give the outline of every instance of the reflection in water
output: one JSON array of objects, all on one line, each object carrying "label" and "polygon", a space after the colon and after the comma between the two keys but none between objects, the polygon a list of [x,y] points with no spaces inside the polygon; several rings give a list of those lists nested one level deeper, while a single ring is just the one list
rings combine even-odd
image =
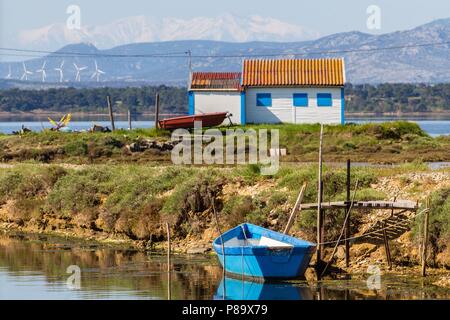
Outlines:
[{"label": "reflection in water", "polygon": [[[57,239],[32,237],[31,239],[23,240],[0,235],[0,299],[167,299],[167,261],[165,255],[149,255],[144,252],[109,248],[99,248],[95,246],[68,243]],[[221,271],[215,260],[207,257],[174,256],[172,260],[171,293],[173,299],[210,299],[214,293],[221,276]],[[67,280],[71,274],[66,273],[67,268],[72,265],[78,265],[81,269],[81,290],[72,290],[66,284]]]},{"label": "reflection in water", "polygon": [[308,287],[303,287],[298,285],[285,283],[262,283],[236,279],[227,277],[222,279],[221,283],[214,298],[218,300],[226,299],[227,300],[312,300],[314,297],[314,292]]},{"label": "reflection in water", "polygon": [[[165,255],[149,254],[139,251],[96,246],[91,244],[77,243],[45,236],[7,236],[0,233],[0,299],[168,299],[168,287],[167,260]],[[223,287],[225,283],[227,299],[292,299],[296,300],[319,299],[439,299],[450,298],[450,294],[448,290],[430,285],[434,281],[431,276],[424,279],[410,275],[382,276],[382,285],[380,290],[368,290],[365,280],[339,280],[310,283],[303,281],[296,281],[280,283],[257,283],[228,278],[222,280],[222,270],[215,257],[173,255],[171,263],[171,299],[197,299],[206,300],[223,298]],[[67,286],[67,279],[72,275],[65,272],[72,264],[81,268],[81,289],[75,290]]]}]

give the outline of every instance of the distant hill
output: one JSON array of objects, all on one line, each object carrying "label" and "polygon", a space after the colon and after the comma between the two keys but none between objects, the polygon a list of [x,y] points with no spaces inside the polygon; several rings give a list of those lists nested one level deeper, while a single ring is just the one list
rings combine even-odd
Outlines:
[{"label": "distant hill", "polygon": [[[77,44],[64,47],[59,52],[73,52],[85,54],[144,55],[166,53],[181,53],[191,50],[194,56],[215,55],[287,55],[298,54],[310,58],[344,56],[347,73],[347,81],[353,83],[369,83],[373,84],[389,82],[414,83],[437,83],[450,81],[450,18],[435,21],[410,30],[378,35],[372,35],[359,32],[338,33],[312,41],[296,42],[251,42],[239,43],[201,40],[141,43],[118,46],[108,50],[98,50],[95,46],[88,44]],[[99,79],[103,81],[113,82],[131,86],[141,82],[153,85],[163,84],[185,86],[188,78],[188,59],[183,57],[163,58],[123,57],[105,58],[100,56],[97,60],[100,69],[107,73]],[[82,84],[88,86],[97,86],[105,83],[95,83],[91,76],[95,69],[94,57],[65,57],[64,75],[67,86],[75,79],[76,73],[73,63],[89,68],[81,72]],[[242,58],[221,58],[193,57],[193,70],[241,71]],[[53,54],[44,58],[36,59],[25,62],[27,69],[35,72],[47,61],[47,82],[58,82],[58,73],[54,69],[60,65],[62,58]],[[0,77],[6,77],[11,66],[13,79],[19,79],[23,73],[22,63],[1,63],[0,68]],[[448,42],[443,45],[401,48],[403,49],[364,51],[386,47],[411,46],[410,45]],[[29,79],[38,82],[40,74],[31,74]],[[345,52],[350,50],[363,50],[359,52]],[[318,51],[326,51],[330,53],[318,54]],[[21,86],[15,82],[14,87]],[[331,53],[338,50],[341,53]]]}]

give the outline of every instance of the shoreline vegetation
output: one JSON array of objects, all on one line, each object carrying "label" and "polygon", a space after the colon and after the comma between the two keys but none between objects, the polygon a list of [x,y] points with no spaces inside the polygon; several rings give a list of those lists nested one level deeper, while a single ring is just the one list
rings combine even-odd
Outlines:
[{"label": "shoreline vegetation", "polygon": [[[47,131],[20,135],[0,135],[0,229],[9,232],[43,233],[115,244],[128,245],[141,250],[157,250],[166,247],[166,231],[163,226],[167,221],[171,226],[172,241],[175,251],[192,254],[211,252],[211,242],[218,235],[212,217],[212,194],[215,198],[222,231],[242,222],[250,222],[279,231],[284,227],[302,184],[309,182],[303,202],[317,202],[317,159],[320,125],[252,125],[243,129],[280,129],[280,148],[287,148],[287,156],[282,158],[279,172],[271,176],[262,176],[260,165],[219,166],[175,166],[170,161],[170,132],[152,129],[120,130],[109,133],[68,133]],[[450,168],[431,170],[425,161],[450,161],[450,136],[431,138],[414,123],[400,121],[376,124],[326,126],[324,136],[324,163],[342,162],[350,158],[353,162],[397,164],[395,167],[359,166],[352,168],[352,181],[360,181],[355,200],[387,200],[400,199],[418,201],[423,205],[427,197],[431,197],[430,232],[428,265],[448,273],[450,264]],[[412,221],[411,230],[391,242],[392,258],[395,266],[394,271],[417,268],[420,258],[419,248],[421,219]],[[367,243],[354,243],[351,250],[351,267],[346,269],[341,247],[338,251],[333,265],[351,273],[365,272],[369,264],[384,264],[384,247]],[[325,164],[324,173],[324,201],[345,201],[345,168]],[[292,229],[292,235],[315,241],[315,211],[302,211]],[[383,216],[383,211],[352,212],[351,233],[357,235]],[[325,222],[326,242],[338,238],[344,218],[343,211],[328,211]],[[326,256],[331,254],[332,248],[326,248]]]},{"label": "shoreline vegetation", "polygon": [[[171,133],[168,131],[152,129],[118,130],[111,133],[74,132],[68,133],[47,131],[41,132],[32,132],[21,135],[12,135],[0,134],[0,161],[6,163],[33,161],[43,163],[67,163],[82,164],[109,163],[113,164],[126,163],[171,162],[171,149],[175,142],[171,142]],[[392,164],[416,161],[427,162],[443,162],[450,161],[450,136],[429,137],[416,123],[401,121],[396,122],[337,125],[329,125],[324,128],[324,153],[328,162],[344,162],[348,159],[357,162],[380,164]],[[279,125],[256,125],[221,127],[223,132],[228,129],[278,129],[280,137],[280,148],[287,149],[287,155],[280,158],[281,162],[293,163],[302,162],[316,162],[319,140],[320,124],[281,124]]]},{"label": "shoreline vegetation", "polygon": [[[450,110],[438,110],[431,112],[384,112],[380,113],[374,112],[368,112],[366,111],[362,112],[354,111],[345,113],[345,118],[350,118],[381,117],[379,118],[388,117],[395,117],[400,119],[411,117],[417,117],[429,119],[446,117],[450,117]],[[32,111],[20,112],[14,111],[10,112],[0,111],[0,121],[3,118],[17,118],[33,116],[33,117],[37,116],[40,118],[45,118],[49,116],[63,115],[67,113],[63,111],[52,111],[40,109],[37,109]],[[84,111],[78,111],[70,112],[75,117],[109,117],[106,107],[104,110],[94,112]],[[168,116],[179,116],[186,115],[188,112],[176,112],[172,113],[164,112],[159,115],[163,117]],[[133,113],[145,117],[154,117],[154,111],[140,111],[140,112]],[[128,114],[127,111],[115,111],[113,115],[126,118]]]},{"label": "shoreline vegetation", "polygon": [[[308,180],[304,202],[316,202],[317,165],[283,165],[275,176],[260,176],[259,167],[250,165],[233,168],[214,168],[133,164],[108,165],[70,166],[19,164],[1,170],[0,175],[0,229],[12,232],[40,233],[116,245],[124,245],[142,250],[164,250],[166,243],[164,224],[168,222],[171,226],[172,241],[174,252],[194,254],[211,253],[211,241],[218,236],[213,219],[211,193],[215,197],[221,228],[225,230],[245,221],[253,223],[276,230],[282,230],[286,223],[297,196],[299,185]],[[450,249],[448,245],[450,238],[450,169],[430,170],[426,165],[416,163],[400,165],[394,168],[379,168],[357,167],[352,170],[352,180],[361,182],[355,200],[392,200],[395,195],[399,199],[418,200],[423,209],[426,198],[431,196],[430,235],[428,263],[429,267],[450,270]],[[393,272],[406,268],[417,268],[420,262],[421,218],[417,218],[411,222],[411,230],[391,242],[392,257],[395,267]],[[349,272],[364,272],[371,263],[384,265],[384,246],[361,242],[352,245],[350,269],[345,268],[343,249],[339,248],[334,265]],[[324,201],[342,201],[345,197],[345,168],[324,167]],[[311,241],[315,240],[315,211],[302,211],[292,229],[291,234]],[[360,234],[387,212],[377,211],[355,211],[352,215],[351,234]],[[328,211],[325,222],[326,242],[338,238],[344,215],[343,211]],[[331,254],[332,247],[325,249],[326,256]]]}]

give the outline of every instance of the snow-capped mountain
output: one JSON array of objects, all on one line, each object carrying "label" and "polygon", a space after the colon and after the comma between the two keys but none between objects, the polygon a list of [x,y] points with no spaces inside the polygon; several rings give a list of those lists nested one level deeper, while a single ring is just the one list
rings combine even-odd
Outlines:
[{"label": "snow-capped mountain", "polygon": [[225,14],[217,17],[198,17],[190,19],[169,18],[151,18],[143,16],[138,16],[121,19],[105,25],[95,26],[84,26],[79,30],[69,30],[63,23],[46,26],[38,29],[26,30],[20,32],[18,39],[20,48],[25,46],[36,49],[54,50],[68,44],[84,42],[93,44],[100,49],[105,49],[125,44],[147,42],[171,41],[180,40],[211,40],[233,42],[266,41],[288,42],[309,40],[318,38],[320,33],[298,25],[288,23],[272,18],[255,15],[244,18],[229,14]]},{"label": "snow-capped mountain", "polygon": [[[264,57],[293,57],[310,58],[345,57],[347,81],[354,83],[381,83],[385,82],[424,83],[450,82],[450,18],[435,21],[412,29],[377,35],[355,32],[338,33],[314,40],[298,42],[230,42],[207,40],[194,40],[154,42],[143,42],[145,38],[151,36],[151,28],[141,34],[136,33],[135,39],[141,42],[117,46],[109,49],[98,49],[93,43],[98,43],[100,38],[89,38],[91,43],[82,43],[64,46],[53,54],[25,61],[26,70],[34,72],[29,78],[29,82],[20,81],[25,72],[22,61],[0,63],[0,78],[27,84],[33,81],[42,86],[40,74],[36,72],[46,63],[47,82],[60,83],[60,74],[56,69],[64,62],[64,84],[73,85],[78,76],[75,65],[88,68],[81,71],[81,81],[76,85],[101,86],[108,82],[121,82],[127,85],[139,83],[186,85],[188,77],[188,56],[185,54],[189,49],[192,53],[192,66],[194,71],[241,71],[243,57],[255,56]],[[130,31],[123,27],[115,32],[115,41],[123,40]],[[94,73],[97,67],[104,72],[97,83]],[[242,33],[233,35],[241,40],[248,36],[243,28]],[[161,53],[182,53],[177,55],[161,57]],[[183,29],[177,30],[167,34],[183,33]],[[217,37],[230,37],[225,31]],[[257,27],[253,27],[252,34],[256,34]],[[191,21],[193,27],[201,24]],[[162,32],[157,37],[167,37]],[[182,28],[190,30],[187,25]],[[265,27],[258,23],[258,27]],[[129,30],[136,30],[135,26]],[[205,29],[204,34],[210,31]],[[227,25],[232,28],[229,21]]]}]

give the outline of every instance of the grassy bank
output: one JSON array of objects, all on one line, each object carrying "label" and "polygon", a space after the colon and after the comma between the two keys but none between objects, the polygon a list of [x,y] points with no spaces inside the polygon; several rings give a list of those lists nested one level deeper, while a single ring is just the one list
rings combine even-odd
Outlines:
[{"label": "grassy bank", "polygon": [[[220,216],[223,230],[245,221],[280,230],[286,223],[301,185],[306,180],[309,184],[303,202],[316,202],[317,167],[309,165],[284,165],[275,176],[260,176],[258,166],[243,166],[235,168],[196,168],[172,166],[126,165],[94,165],[83,168],[70,169],[57,166],[46,166],[26,164],[0,170],[0,218],[3,228],[18,228],[26,231],[43,232],[57,232],[73,236],[134,241],[137,245],[151,247],[165,240],[165,230],[161,227],[165,221],[171,224],[175,242],[180,250],[192,246],[204,246],[210,248],[210,242],[216,236],[211,213],[213,197]],[[395,181],[407,191],[406,199],[419,199],[432,190],[439,196],[442,192],[448,207],[448,193],[439,189],[442,178],[421,165],[409,164],[394,169],[354,168],[352,175],[353,181],[359,180],[360,187],[356,195],[357,200],[392,199],[391,190],[379,182],[396,176]],[[345,170],[326,166],[324,174],[324,201],[341,200],[345,199]],[[449,211],[436,211],[431,216],[440,224],[448,226],[432,232],[440,245],[433,247],[436,265],[443,265],[441,254],[447,250],[445,242],[449,235]],[[293,232],[299,236],[314,241],[315,237],[315,212],[305,210],[294,226]],[[338,236],[343,220],[343,211],[328,211],[325,222],[326,240],[334,240]],[[352,233],[357,234],[367,222],[368,213],[360,212],[352,215]],[[427,177],[411,181],[419,172]],[[448,170],[441,173],[450,182]],[[411,256],[406,261],[416,261],[417,256]],[[414,243],[414,237],[410,236],[409,242]],[[399,247],[400,251],[407,248]]]},{"label": "grassy bank", "polygon": [[[139,144],[149,140],[160,142],[168,141],[171,137],[169,131],[157,131],[153,129],[139,129],[131,131],[121,130],[111,133],[64,133],[54,132],[30,133],[20,136],[0,135],[0,161],[5,162],[12,162],[35,161],[46,163],[126,163],[135,162],[140,163],[152,161],[170,161],[170,151],[165,151],[155,148],[135,152],[130,150],[129,146],[134,143]],[[414,161],[450,161],[450,136],[443,136],[435,138],[429,137],[417,124],[399,121],[379,124],[349,125],[326,126],[324,136],[324,152],[326,161],[334,162],[349,159],[358,162],[389,163],[398,163]],[[287,162],[304,162],[317,161],[320,125],[296,125],[285,124],[281,125],[250,125],[242,129],[277,129],[280,133],[280,146],[287,149],[287,155],[280,160]],[[237,129],[242,127],[231,127]]]}]

